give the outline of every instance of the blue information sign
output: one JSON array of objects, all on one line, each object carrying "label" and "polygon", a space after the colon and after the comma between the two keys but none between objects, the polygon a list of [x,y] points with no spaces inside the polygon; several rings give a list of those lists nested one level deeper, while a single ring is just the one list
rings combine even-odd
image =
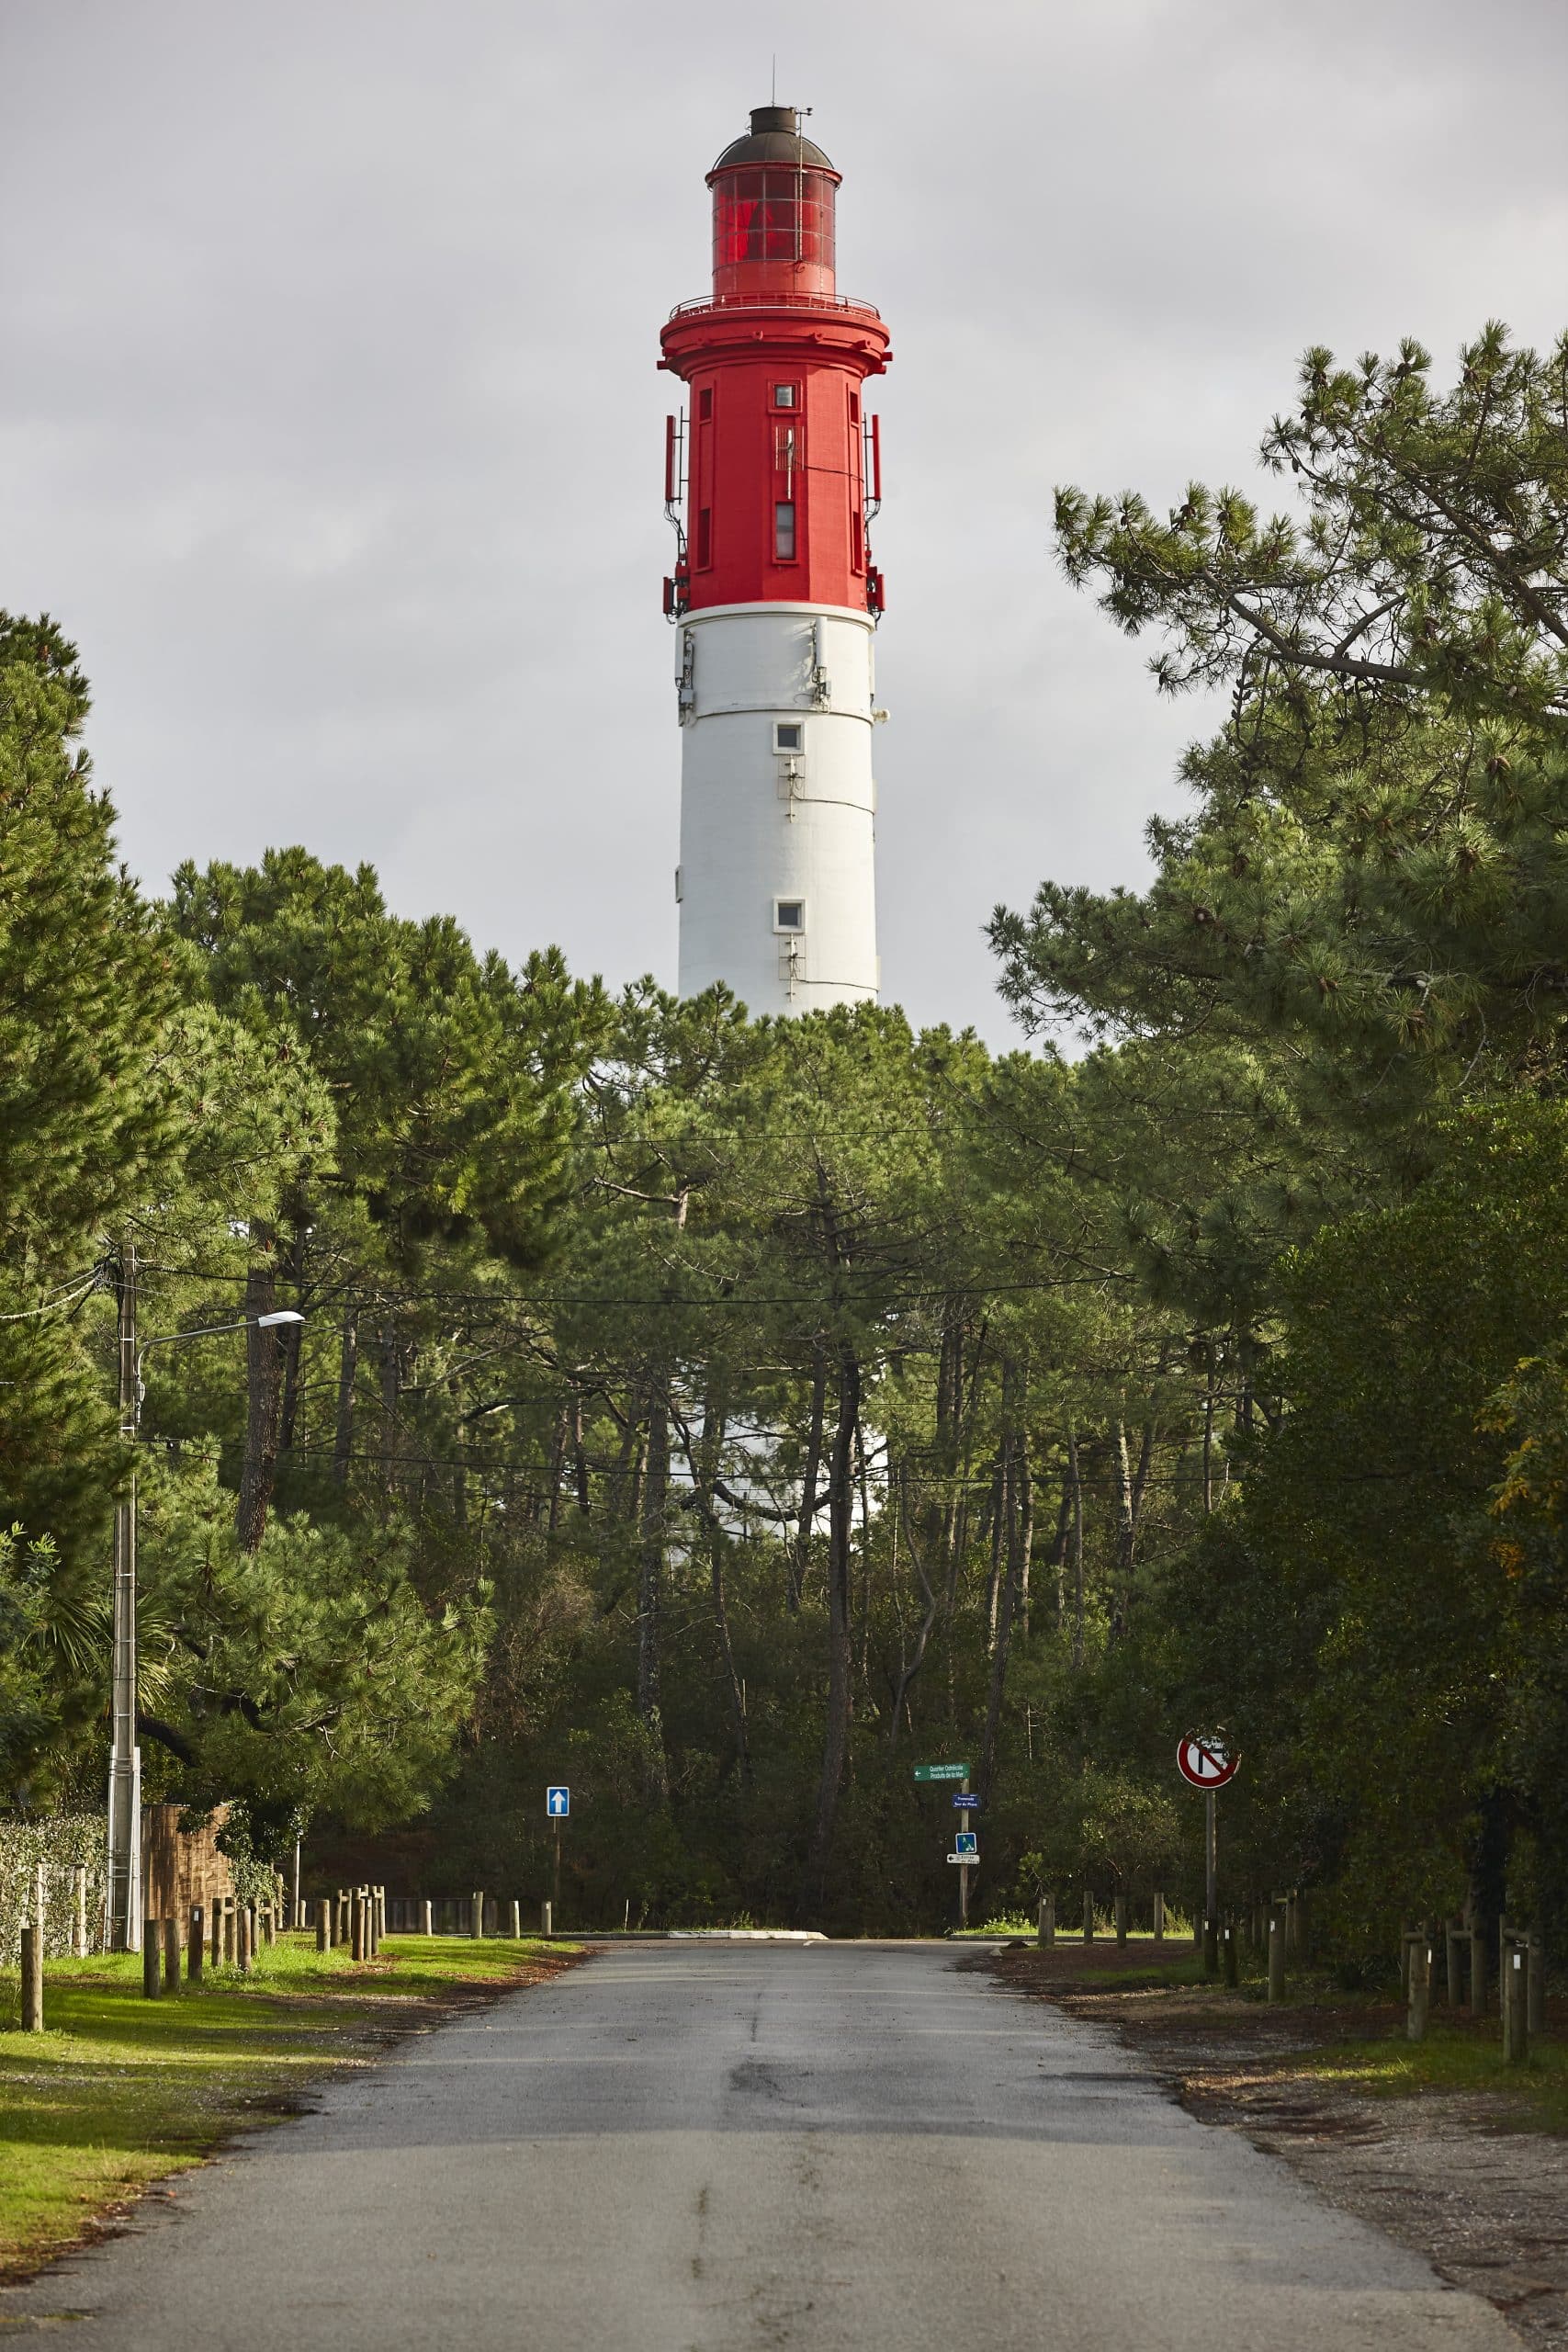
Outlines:
[{"label": "blue information sign", "polygon": [[953,1795],[952,1801],[954,1807],[966,1811],[978,1809],[980,1802],[978,1794],[971,1792],[960,1792]]},{"label": "blue information sign", "polygon": [[954,1852],[964,1858],[977,1858],[978,1849],[977,1834],[972,1831],[959,1830],[954,1832]]},{"label": "blue information sign", "polygon": [[558,1818],[570,1815],[570,1789],[563,1786],[553,1786],[547,1789],[547,1812],[548,1816]]}]

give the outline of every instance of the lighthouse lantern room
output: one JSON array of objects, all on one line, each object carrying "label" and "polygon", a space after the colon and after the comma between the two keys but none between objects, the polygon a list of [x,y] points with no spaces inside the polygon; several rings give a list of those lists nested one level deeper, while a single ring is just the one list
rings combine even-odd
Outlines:
[{"label": "lighthouse lantern room", "polygon": [[865,413],[864,384],[890,362],[887,331],[874,308],[837,295],[833,257],[838,172],[801,130],[795,108],[774,106],[752,111],[750,133],[726,149],[707,176],[713,200],[713,293],[676,309],[661,332],[662,365],[685,383],[688,407],[667,425],[665,500],[679,547],[664,607],[675,628],[677,709],[682,732],[679,989],[686,996],[723,980],[755,1012],[795,1012],[878,994],[874,904],[874,637],[884,599],[867,534],[881,494],[877,421]]}]

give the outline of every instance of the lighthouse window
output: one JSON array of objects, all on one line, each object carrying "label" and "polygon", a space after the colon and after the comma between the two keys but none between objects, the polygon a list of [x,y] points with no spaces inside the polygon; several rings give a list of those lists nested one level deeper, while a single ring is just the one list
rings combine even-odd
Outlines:
[{"label": "lighthouse window", "polygon": [[789,410],[796,407],[796,388],[793,383],[776,384],[773,388],[773,402],[776,408]]},{"label": "lighthouse window", "polygon": [[795,506],[793,501],[775,503],[775,558],[779,560],[793,560],[795,556]]},{"label": "lighthouse window", "polygon": [[855,426],[860,421],[860,399],[858,393],[852,391],[849,396],[849,413],[851,424]]},{"label": "lighthouse window", "polygon": [[700,389],[698,395],[698,413],[699,423],[711,421],[713,413],[713,390],[711,387]]},{"label": "lighthouse window", "polygon": [[696,563],[699,568],[706,568],[711,564],[712,557],[711,536],[711,509],[705,507],[699,509],[697,519],[696,542]]},{"label": "lighthouse window", "polygon": [[774,752],[783,755],[797,755],[804,750],[804,724],[800,720],[787,721],[774,721],[773,731]]},{"label": "lighthouse window", "polygon": [[805,901],[795,899],[779,899],[774,900],[774,930],[781,933],[799,933],[805,931]]}]

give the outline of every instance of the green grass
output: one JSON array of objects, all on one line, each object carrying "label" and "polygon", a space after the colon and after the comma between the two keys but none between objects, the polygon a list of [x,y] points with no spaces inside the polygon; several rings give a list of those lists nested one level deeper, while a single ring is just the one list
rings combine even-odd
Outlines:
[{"label": "green grass", "polygon": [[174,1996],[144,1999],[139,1955],[51,1962],[45,1972],[45,2033],[20,2033],[18,1979],[0,1972],[0,2277],[24,2272],[144,2186],[194,2163],[241,2126],[290,2112],[307,2084],[341,2066],[364,2063],[426,2002],[516,1979],[540,1956],[574,1951],[563,1944],[413,1937],[386,1938],[378,1960],[356,1965],[341,1951],[318,1955],[309,1936],[289,1936],[260,1953],[251,1978],[222,1967]]},{"label": "green grass", "polygon": [[1409,2043],[1402,2032],[1346,2041],[1325,2049],[1303,2052],[1287,2063],[1295,2070],[1371,2097],[1393,2098],[1433,2092],[1506,2095],[1513,2111],[1497,2119],[1501,2125],[1561,2133],[1568,2132],[1568,2047],[1539,2041],[1523,2064],[1506,2064],[1502,2058],[1499,2030],[1495,2019],[1483,2028],[1432,2025],[1421,2044]]}]

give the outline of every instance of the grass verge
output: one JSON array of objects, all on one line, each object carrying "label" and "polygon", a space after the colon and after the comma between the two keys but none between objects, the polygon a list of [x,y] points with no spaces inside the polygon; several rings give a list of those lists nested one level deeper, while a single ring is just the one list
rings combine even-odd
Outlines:
[{"label": "grass verge", "polygon": [[45,1981],[45,2033],[21,2034],[17,1977],[0,1973],[0,2279],[25,2277],[62,2248],[97,2232],[133,2194],[199,2160],[240,2128],[297,2111],[306,2086],[328,2074],[369,2062],[394,2038],[471,2001],[558,1971],[580,1948],[554,1943],[388,1937],[376,1961],[355,1964],[340,1951],[318,1955],[310,1938],[299,1934],[262,1951],[251,1977],[222,1967],[156,2001],[142,1996],[140,1955],[51,1962]]},{"label": "grass verge", "polygon": [[1463,2026],[1432,2025],[1424,2041],[1412,2045],[1398,2028],[1371,2038],[1350,2038],[1293,2056],[1286,2063],[1292,2070],[1369,2097],[1397,2098],[1430,2092],[1498,2095],[1507,2101],[1506,2112],[1498,2113],[1492,2126],[1568,2134],[1568,2050],[1562,2043],[1538,2041],[1522,2064],[1504,2064],[1497,2026],[1490,2025]]}]

